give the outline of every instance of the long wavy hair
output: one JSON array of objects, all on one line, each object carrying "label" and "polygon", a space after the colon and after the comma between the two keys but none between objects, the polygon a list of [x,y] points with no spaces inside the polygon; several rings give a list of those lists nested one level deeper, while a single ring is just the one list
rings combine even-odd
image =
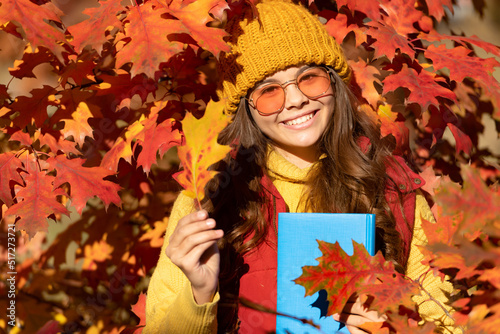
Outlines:
[{"label": "long wavy hair", "polygon": [[[386,174],[384,162],[391,153],[393,148],[392,142],[386,139],[381,139],[379,128],[371,116],[357,109],[357,100],[344,82],[332,71],[332,84],[335,94],[335,109],[324,133],[317,144],[320,152],[325,155],[317,163],[317,168],[312,168],[305,182],[307,196],[302,199],[305,203],[308,211],[317,212],[372,213],[376,214],[376,249],[382,251],[386,259],[394,262],[399,271],[404,271],[404,263],[402,241],[395,225],[395,220],[385,199],[384,193]],[[220,172],[206,187],[206,200],[203,206],[209,211],[219,227],[225,231],[225,237],[218,242],[221,253],[220,286],[231,286],[230,291],[237,295],[238,288],[236,276],[243,265],[242,256],[260,245],[264,240],[270,224],[266,220],[267,204],[260,181],[265,173],[269,176],[267,166],[268,146],[273,147],[272,141],[262,133],[251,116],[246,100],[242,99],[239,108],[230,124],[219,135],[219,143],[233,146],[233,153],[229,155],[214,168]]]}]

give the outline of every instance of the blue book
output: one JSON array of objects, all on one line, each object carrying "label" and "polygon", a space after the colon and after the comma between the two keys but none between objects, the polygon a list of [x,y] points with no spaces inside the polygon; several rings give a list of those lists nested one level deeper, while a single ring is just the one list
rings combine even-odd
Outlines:
[{"label": "blue book", "polygon": [[351,256],[353,252],[352,240],[363,244],[372,257],[375,253],[375,214],[297,213],[279,213],[278,224],[277,312],[308,319],[321,326],[321,332],[311,326],[283,316],[276,316],[276,334],[291,333],[295,334],[344,333],[350,333],[345,327],[331,317],[321,316],[326,314],[326,291],[320,291],[311,296],[305,297],[305,288],[292,281],[302,275],[302,266],[319,264],[315,259],[321,257],[322,254],[318,247],[317,240],[333,243],[338,241],[343,250]]}]

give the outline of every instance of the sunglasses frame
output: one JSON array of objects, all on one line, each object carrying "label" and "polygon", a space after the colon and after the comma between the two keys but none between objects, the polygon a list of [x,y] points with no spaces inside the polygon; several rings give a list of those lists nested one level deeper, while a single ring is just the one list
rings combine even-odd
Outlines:
[{"label": "sunglasses frame", "polygon": [[[274,84],[278,84],[282,88],[284,93],[284,97],[283,102],[279,110],[275,111],[271,113],[263,113],[257,109],[255,105],[251,96],[254,92],[250,93],[250,98],[244,97],[244,98],[248,103],[249,107],[250,106],[254,109],[262,116],[268,116],[276,114],[281,112],[284,108],[286,101],[286,89],[290,84],[294,84],[301,93],[305,96],[310,99],[316,99],[323,96],[328,91],[329,87],[323,92],[315,96],[309,96],[304,93],[300,89],[298,85],[297,80],[301,75],[310,69],[306,69],[306,70],[299,74],[295,79],[289,80],[283,83],[271,83]],[[325,66],[312,66],[309,68],[321,68],[325,70],[328,75],[330,82],[330,87],[334,83],[335,85],[335,77],[333,74],[333,70]]]}]

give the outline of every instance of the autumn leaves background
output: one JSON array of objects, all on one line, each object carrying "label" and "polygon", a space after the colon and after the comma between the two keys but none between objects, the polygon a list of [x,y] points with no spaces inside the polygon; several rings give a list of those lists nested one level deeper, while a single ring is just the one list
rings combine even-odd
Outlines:
[{"label": "autumn leaves background", "polygon": [[[198,124],[217,132],[213,124],[223,124],[211,99],[215,99],[215,59],[226,47],[222,25],[254,1],[197,0],[193,1],[58,1],[0,0],[0,20],[4,50],[18,50],[0,87],[0,200],[2,204],[2,231],[14,221],[18,229],[18,314],[23,333],[36,333],[41,327],[93,333],[140,329],[143,324],[144,291],[157,260],[172,203],[181,187],[172,176],[179,171],[179,158],[184,159],[184,171],[204,170],[216,159],[214,138],[201,137],[198,129],[191,136],[188,129]],[[317,0],[304,3],[321,17],[330,33],[346,48],[354,74],[353,87],[363,103],[360,109],[380,120],[383,136],[392,135],[397,144],[396,153],[409,155],[427,182],[427,191],[436,195],[433,208],[440,225],[426,228],[430,242],[427,260],[436,266],[434,274],[451,274],[462,293],[455,306],[460,310],[456,319],[473,333],[485,333],[500,317],[499,228],[499,149],[479,143],[487,120],[497,135],[500,125],[500,85],[492,76],[500,55],[499,48],[474,36],[465,37],[445,30],[447,18],[453,9],[453,0],[386,0],[372,1],[338,0],[336,6],[328,1]],[[176,176],[184,186],[194,185],[188,173]],[[410,324],[404,312],[392,328]],[[200,147],[187,153],[188,147],[179,148],[183,131],[189,147]],[[72,21],[71,8],[84,13],[79,22]],[[474,1],[476,12],[486,12],[483,1]],[[5,259],[6,236],[2,234],[0,249]],[[431,324],[414,330],[423,333],[432,332]],[[186,158],[200,153],[205,162]],[[406,305],[408,294],[401,293],[400,305]],[[193,187],[194,197],[201,189],[199,185]],[[6,271],[3,266],[0,270],[1,281]],[[0,316],[0,329],[7,326]]]}]

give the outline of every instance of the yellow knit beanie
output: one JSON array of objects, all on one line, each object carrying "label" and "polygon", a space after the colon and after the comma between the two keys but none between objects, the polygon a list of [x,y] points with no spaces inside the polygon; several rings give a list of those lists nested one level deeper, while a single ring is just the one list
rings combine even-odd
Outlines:
[{"label": "yellow knit beanie", "polygon": [[231,48],[230,52],[221,54],[218,65],[220,80],[218,90],[219,98],[225,101],[225,113],[230,114],[235,113],[241,98],[259,82],[268,76],[292,66],[303,64],[314,64],[331,66],[346,83],[350,78],[350,71],[344,53],[333,37],[329,35],[320,21],[304,7],[285,0],[266,0],[256,5],[258,17],[254,19],[252,11],[248,11],[243,19],[237,22],[230,22],[227,28],[232,37],[228,42]]}]

